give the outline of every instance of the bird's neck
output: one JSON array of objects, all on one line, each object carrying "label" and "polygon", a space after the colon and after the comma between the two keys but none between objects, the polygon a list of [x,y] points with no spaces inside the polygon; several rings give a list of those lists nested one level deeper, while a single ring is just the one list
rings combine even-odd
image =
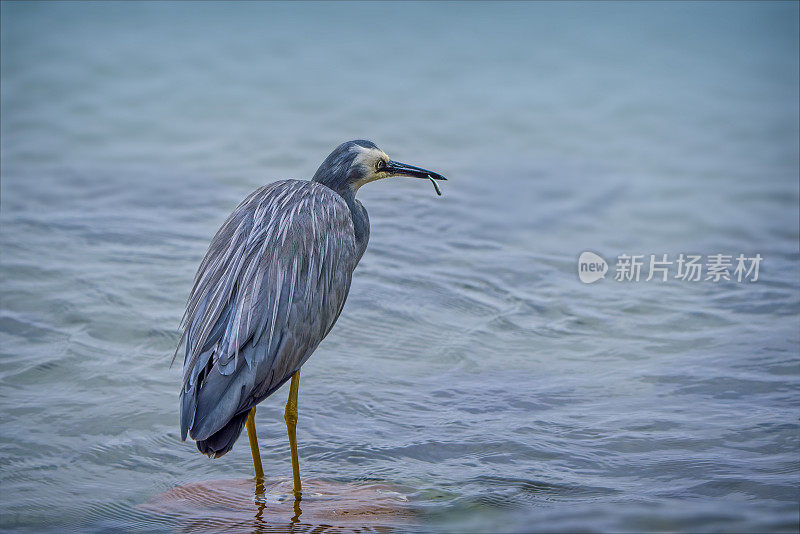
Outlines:
[{"label": "bird's neck", "polygon": [[369,220],[366,210],[362,205],[355,197],[355,191],[348,187],[344,187],[343,190],[337,190],[337,192],[345,201],[349,207],[353,223],[357,250],[359,260],[366,249],[369,238]]}]

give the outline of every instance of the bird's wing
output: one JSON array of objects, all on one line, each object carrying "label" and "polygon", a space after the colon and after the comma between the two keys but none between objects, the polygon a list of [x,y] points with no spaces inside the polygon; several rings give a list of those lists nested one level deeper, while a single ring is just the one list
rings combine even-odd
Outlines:
[{"label": "bird's wing", "polygon": [[184,320],[185,353],[183,387],[181,393],[181,425],[183,438],[189,433],[193,439],[202,440],[218,431],[233,417],[245,411],[270,394],[299,369],[335,323],[345,302],[357,256],[353,224],[348,206],[340,196],[325,186],[312,182],[289,180],[274,183],[257,190],[241,203],[216,234],[198,270]]}]

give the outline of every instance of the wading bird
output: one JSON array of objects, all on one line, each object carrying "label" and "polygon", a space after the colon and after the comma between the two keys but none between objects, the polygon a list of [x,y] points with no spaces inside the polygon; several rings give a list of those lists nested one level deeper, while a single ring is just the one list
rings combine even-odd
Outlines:
[{"label": "wading bird", "polygon": [[197,271],[182,324],[183,332],[180,343],[185,343],[183,383],[180,395],[181,439],[193,438],[200,452],[216,459],[229,452],[246,424],[258,487],[263,488],[263,474],[254,425],[255,406],[291,379],[285,417],[290,444],[295,498],[301,495],[296,436],[299,371],[335,323],[345,303],[354,270],[368,245],[369,222],[366,210],[355,197],[361,185],[394,175],[430,179],[439,193],[435,180],[445,180],[443,175],[394,161],[370,141],[358,140],[342,143],[325,159],[311,180],[283,180],[264,186],[250,194],[227,219],[215,235]]}]

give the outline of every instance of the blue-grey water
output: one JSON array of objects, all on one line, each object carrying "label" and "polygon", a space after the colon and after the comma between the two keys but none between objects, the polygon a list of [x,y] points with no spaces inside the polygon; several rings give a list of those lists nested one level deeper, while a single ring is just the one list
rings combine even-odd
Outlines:
[{"label": "blue-grey water", "polygon": [[[246,193],[277,178],[309,178],[334,145],[352,138],[371,138],[395,159],[437,170],[449,178],[438,198],[429,183],[402,178],[369,184],[358,195],[371,214],[372,234],[343,315],[301,373],[299,437],[302,475],[351,485],[373,480],[396,487],[407,497],[417,530],[441,532],[612,531],[797,531],[800,494],[800,258],[798,242],[798,4],[700,3],[233,4],[3,3],[0,240],[0,527],[4,530],[153,531],[186,529],[179,514],[149,512],[140,505],[172,488],[196,482],[253,476],[245,438],[224,458],[211,461],[180,440],[177,413],[180,365],[168,366],[194,272],[215,230]],[[678,280],[626,282],[613,280],[617,255],[762,255],[758,281]],[[257,419],[265,471],[276,478],[290,476],[281,391],[261,404]],[[606,279],[587,286],[577,279],[578,254],[594,250],[611,263]]]}]

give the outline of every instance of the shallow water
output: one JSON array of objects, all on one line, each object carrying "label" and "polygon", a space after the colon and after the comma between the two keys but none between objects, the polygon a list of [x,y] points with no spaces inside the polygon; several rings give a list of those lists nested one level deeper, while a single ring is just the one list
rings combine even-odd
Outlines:
[{"label": "shallow water", "polygon": [[[420,531],[797,531],[799,489],[800,279],[798,244],[798,4],[302,4],[3,4],[0,238],[0,525],[4,529],[154,531],[187,528],[180,516],[145,511],[142,504],[179,485],[252,476],[246,439],[220,460],[210,461],[178,438],[177,403],[181,366],[168,367],[194,271],[215,228],[248,192],[277,178],[309,177],[334,145],[351,138],[370,138],[396,159],[440,171],[449,178],[439,198],[424,181],[398,180],[370,184],[358,194],[371,214],[372,236],[339,322],[302,371],[298,435],[303,475],[344,484],[381,483],[402,489]],[[619,254],[762,254],[757,282],[614,282],[613,262]],[[281,391],[258,407],[261,452],[268,477],[290,475]],[[588,286],[577,280],[577,256],[591,249],[613,264],[607,279]]]}]

